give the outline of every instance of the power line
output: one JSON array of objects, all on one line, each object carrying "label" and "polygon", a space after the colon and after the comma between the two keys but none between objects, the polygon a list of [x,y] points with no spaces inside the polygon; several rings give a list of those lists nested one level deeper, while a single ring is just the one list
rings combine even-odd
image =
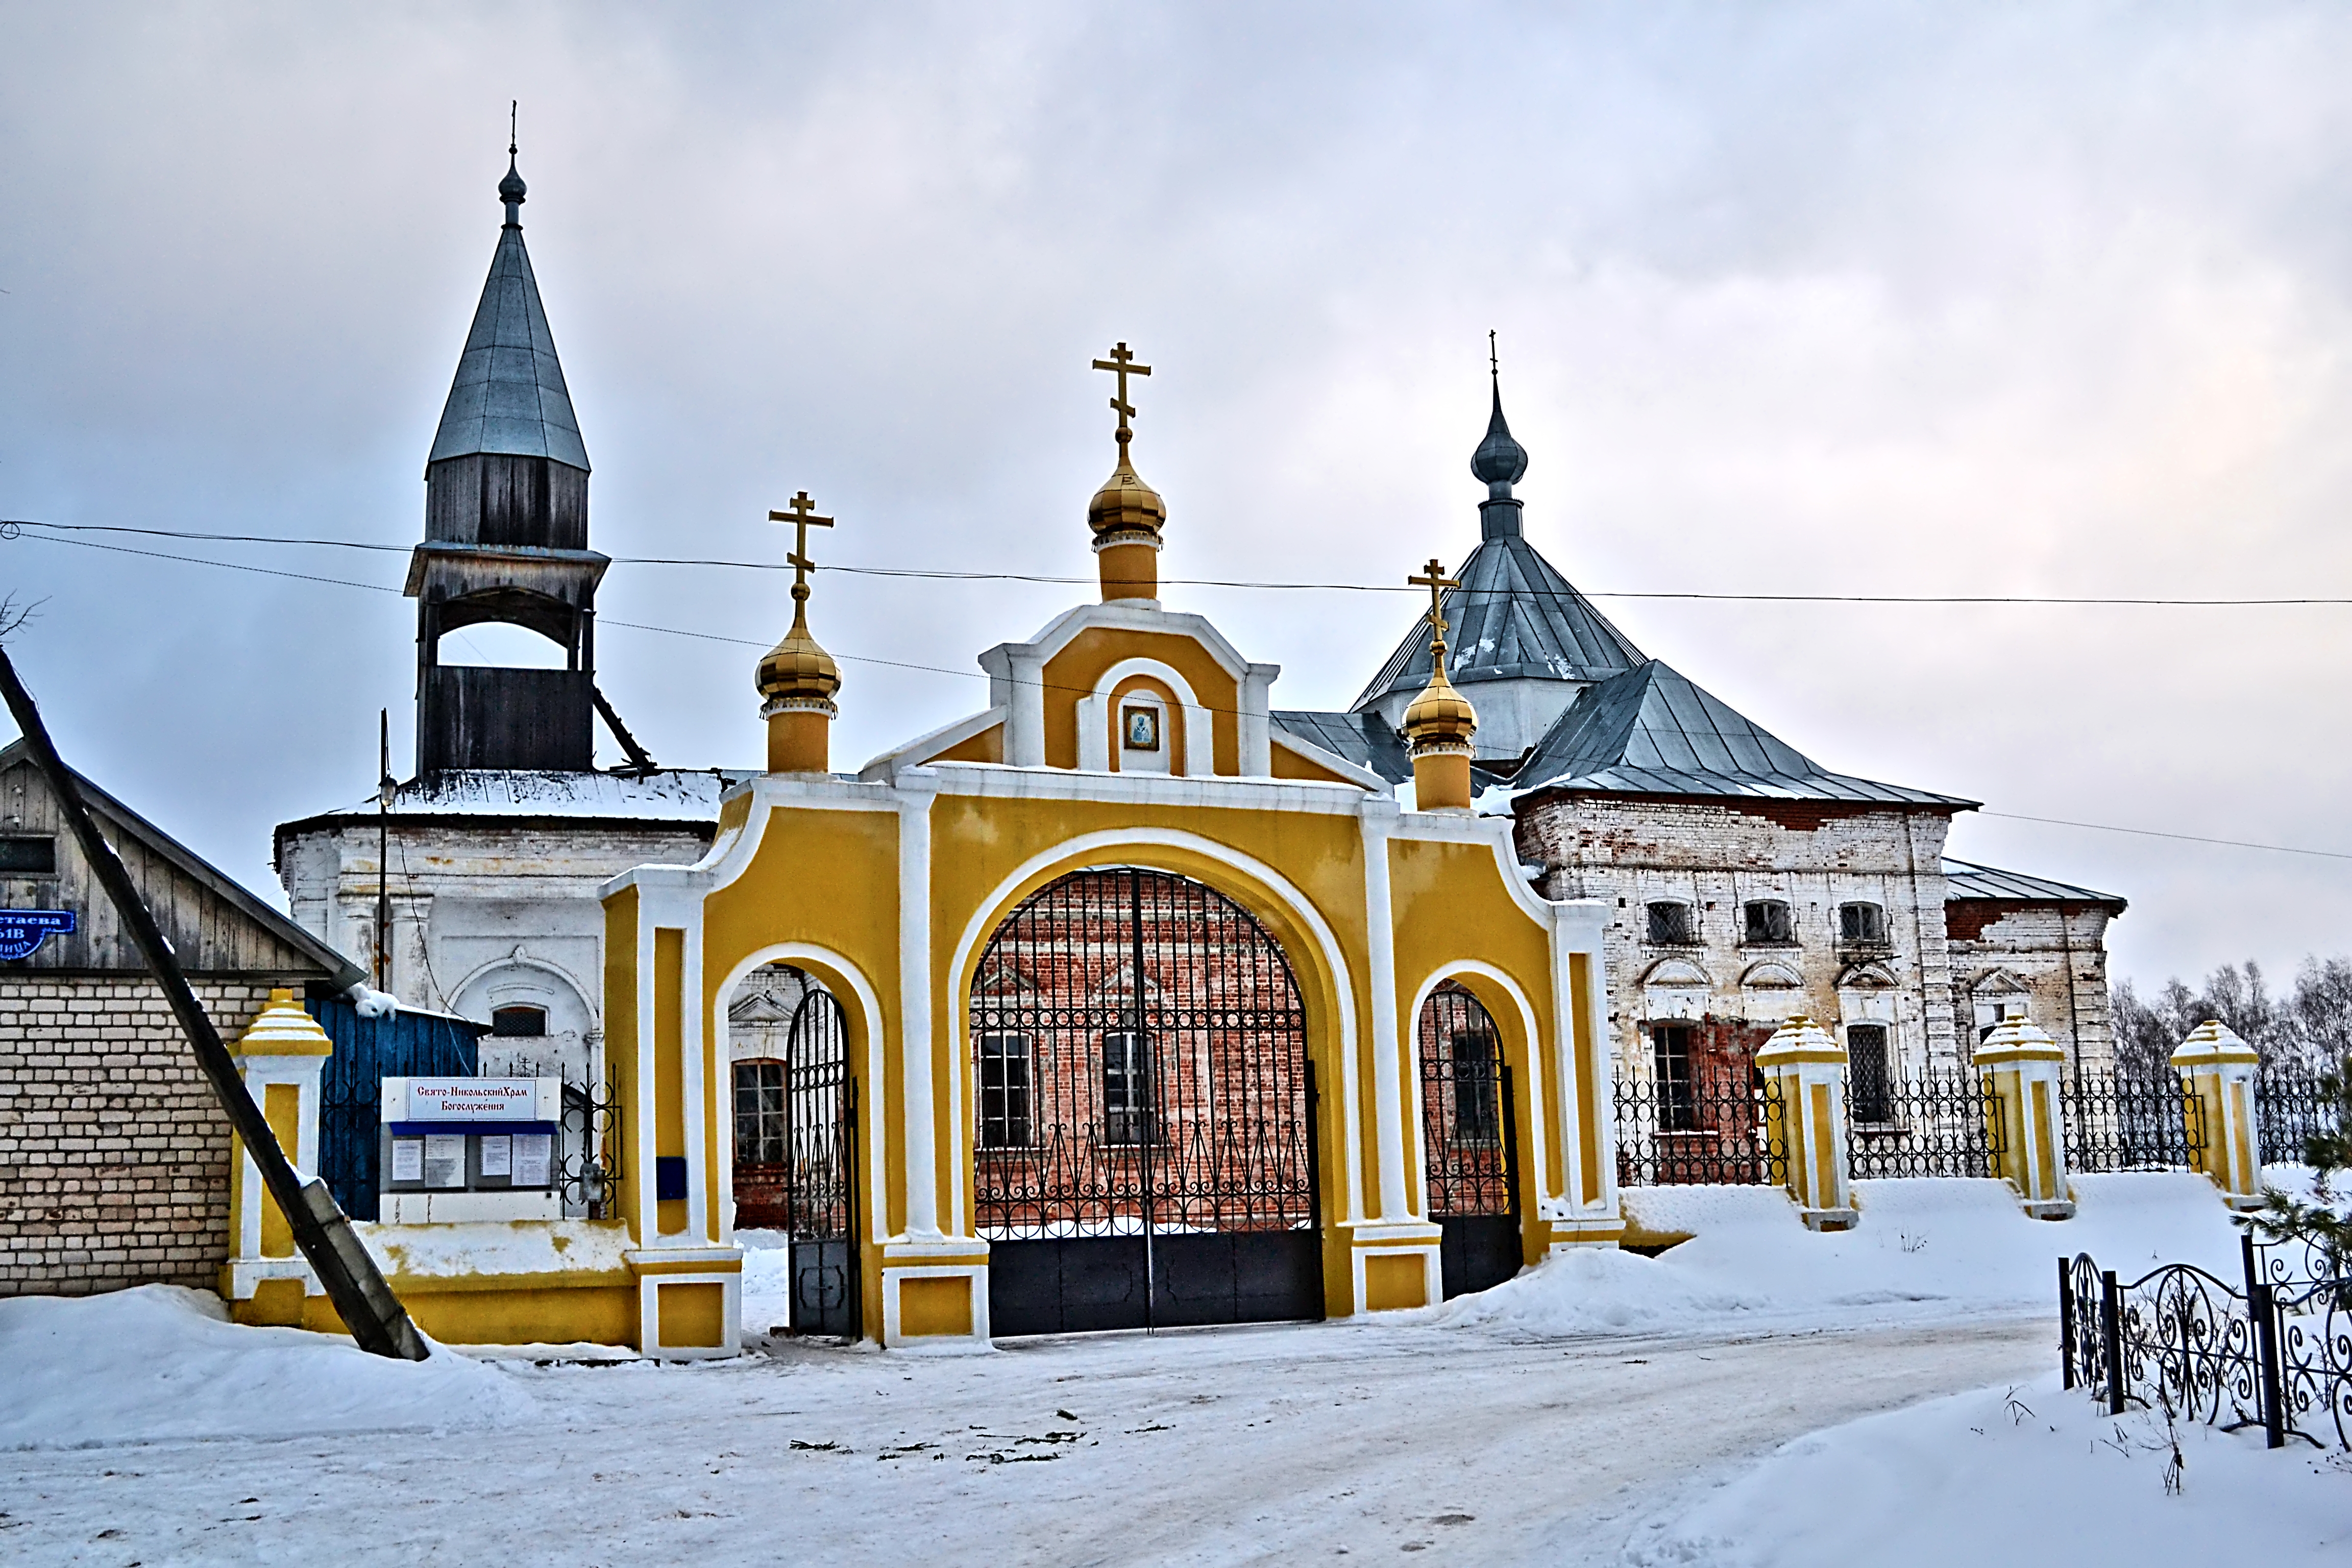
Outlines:
[{"label": "power line", "polygon": [[[2352,595],[2222,596],[1977,595],[1889,595],[1810,593],[1732,593],[1578,589],[1586,598],[1730,603],[2168,607],[2272,607],[2352,605]],[[66,532],[102,531],[189,541],[334,548],[406,555],[413,547],[341,540],[207,532],[113,525],[74,525],[24,520],[0,520],[0,538],[16,537],[5,531],[33,528]],[[1088,585],[1096,578],[1057,574],[870,566],[820,563],[816,570],[873,577],[961,582],[1014,582],[1057,585]],[[1419,590],[1401,584],[1338,582],[1162,578],[1167,585],[1251,590],[1413,594]],[[793,569],[785,563],[741,561],[723,558],[614,556],[613,564],[782,572]]]},{"label": "power line", "polygon": [[[2337,859],[2352,859],[2349,853],[2218,838],[1979,809],[1983,816],[2201,844]],[[205,565],[306,582],[398,595],[402,590],[377,584],[289,572],[255,565],[73,539],[53,539],[58,542],[185,563]],[[765,641],[598,616],[599,625],[753,648],[767,648]],[[849,662],[967,679],[986,679],[985,672],[835,652],[835,658]],[[1092,690],[1050,683],[1037,683],[1045,689]],[[1236,711],[1196,703],[1211,713]],[[2346,601],[2296,601],[2310,603],[2341,603]],[[390,546],[363,547],[390,551]]]}]

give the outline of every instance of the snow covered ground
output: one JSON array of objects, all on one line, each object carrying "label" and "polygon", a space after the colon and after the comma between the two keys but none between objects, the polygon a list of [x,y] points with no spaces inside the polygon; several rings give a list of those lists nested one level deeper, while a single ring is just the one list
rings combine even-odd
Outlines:
[{"label": "snow covered ground", "polygon": [[[801,1344],[757,1334],[781,1312],[750,1310],[751,1354],[692,1367],[488,1363],[445,1353],[420,1366],[382,1362],[320,1336],[231,1327],[197,1294],[151,1289],[89,1301],[0,1300],[0,1552],[8,1562],[756,1562],[1230,1563],[1413,1552],[1415,1562],[1724,1563],[1939,1561],[1878,1549],[1921,1520],[1983,1521],[1990,1509],[1948,1477],[2039,1475],[2096,1437],[2087,1401],[2031,1385],[2053,1366],[2055,1257],[2086,1247],[2121,1269],[2160,1256],[2230,1265],[2235,1238],[2209,1187],[2186,1177],[2087,1181],[2079,1219],[2031,1222],[1989,1184],[1868,1184],[1860,1231],[1813,1237],[1774,1194],[1640,1194],[1647,1224],[1696,1234],[1658,1259],[1590,1252],[1558,1260],[1485,1296],[1372,1325],[1347,1323],[1011,1342],[998,1354],[947,1360]],[[2310,1461],[2194,1434],[2189,1447],[2193,1507],[2221,1530],[2241,1460],[2263,1473]],[[2044,1486],[2052,1495],[2091,1487],[2104,1516],[2180,1501],[2131,1489],[2158,1471],[2137,1448],[2111,1475]],[[1988,1399],[2015,1384],[2037,1416],[1989,1447]],[[753,1248],[752,1300],[781,1304],[782,1249]],[[2218,1560],[2172,1550],[2204,1539],[2184,1528],[2136,1563]],[[2086,1550],[1997,1553],[2011,1563],[2112,1560]],[[2294,1504],[2295,1541],[2331,1529],[2310,1500]],[[1902,1412],[1901,1407],[1991,1384],[1997,1393]],[[1811,1491],[1819,1510],[1764,1505]]]}]

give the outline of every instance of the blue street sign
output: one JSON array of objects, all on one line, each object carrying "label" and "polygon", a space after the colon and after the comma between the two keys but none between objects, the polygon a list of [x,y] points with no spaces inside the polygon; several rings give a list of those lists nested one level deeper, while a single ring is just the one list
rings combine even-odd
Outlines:
[{"label": "blue street sign", "polygon": [[18,960],[30,956],[50,934],[70,934],[77,930],[77,915],[71,910],[0,910],[0,960]]}]

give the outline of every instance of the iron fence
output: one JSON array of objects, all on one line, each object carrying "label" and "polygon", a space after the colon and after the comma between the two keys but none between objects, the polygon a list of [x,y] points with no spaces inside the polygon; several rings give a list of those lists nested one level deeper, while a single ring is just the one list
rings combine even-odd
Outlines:
[{"label": "iron fence", "polygon": [[[2127,1284],[2084,1253],[2058,1264],[2062,1365],[2065,1387],[2084,1387],[2116,1415],[2134,1404],[2231,1430],[2261,1426],[2272,1448],[2294,1436],[2324,1448],[2330,1431],[2336,1446],[2352,1450],[2352,1277],[2332,1270],[2313,1276],[2281,1249],[2261,1246],[2242,1237],[2242,1281],[2238,1287],[2189,1263],[2166,1265]],[[2322,1260],[2315,1249],[2303,1261]]]},{"label": "iron fence", "polygon": [[2074,1076],[2062,1081],[2060,1090],[2067,1168],[2076,1173],[2190,1168],[2203,1145],[2202,1108],[2174,1072],[2151,1075]]},{"label": "iron fence", "polygon": [[2000,1121],[1999,1097],[1980,1075],[1967,1068],[1946,1069],[1928,1068],[1909,1076],[1848,1072],[1845,1099],[1850,1170],[1854,1178],[1908,1177],[1990,1177],[1997,1169]]},{"label": "iron fence", "polygon": [[1740,1059],[1728,1068],[1665,1075],[1639,1071],[1620,1075],[1612,1085],[1620,1186],[1699,1184],[1780,1184],[1787,1179],[1787,1156],[1780,1094],[1777,1083]]},{"label": "iron fence", "polygon": [[2313,1133],[2336,1131],[2340,1113],[2339,1101],[2324,1092],[2318,1075],[2296,1068],[2266,1064],[2258,1069],[2256,1083],[2259,1161],[2263,1164],[2304,1163],[2306,1142]]}]

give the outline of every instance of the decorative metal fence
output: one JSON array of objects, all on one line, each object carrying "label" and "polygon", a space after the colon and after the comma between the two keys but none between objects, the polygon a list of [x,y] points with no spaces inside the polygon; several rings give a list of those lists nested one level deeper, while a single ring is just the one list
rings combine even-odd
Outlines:
[{"label": "decorative metal fence", "polygon": [[2262,1164],[2303,1163],[2306,1142],[2313,1133],[2336,1131],[2339,1113],[2338,1102],[2324,1093],[2316,1074],[2294,1068],[2265,1065],[2258,1070],[2256,1087],[2259,1158]]},{"label": "decorative metal fence", "polygon": [[595,1220],[618,1217],[618,1187],[622,1178],[622,1120],[617,1088],[612,1080],[576,1082],[566,1073],[562,1090],[562,1196],[565,1212]]},{"label": "decorative metal fence", "polygon": [[[2352,1449],[2352,1275],[2298,1268],[2284,1249],[2258,1246],[2243,1238],[2242,1289],[2191,1265],[2171,1263],[2127,1284],[2084,1253],[2059,1262],[2059,1304],[2064,1385],[2084,1388],[2119,1415],[2133,1403],[2231,1430],[2261,1425],[2271,1447],[2282,1447],[2289,1436]],[[2301,1261],[2321,1262],[2315,1250]]]},{"label": "decorative metal fence", "polygon": [[2000,1152],[1999,1098],[1979,1075],[1966,1067],[1946,1070],[1930,1068],[1914,1075],[1848,1074],[1845,1100],[1851,1174],[1856,1178],[1905,1177],[1990,1177]]},{"label": "decorative metal fence", "polygon": [[2168,1071],[2153,1076],[2070,1077],[2060,1085],[2067,1168],[2075,1173],[2189,1168],[2204,1142],[2200,1102],[2189,1094],[2178,1075]]},{"label": "decorative metal fence", "polygon": [[1620,1186],[1696,1184],[1779,1184],[1787,1179],[1787,1154],[1778,1084],[1741,1060],[1735,1070],[1703,1071],[1665,1077],[1636,1071],[1617,1077],[1613,1088]]}]

